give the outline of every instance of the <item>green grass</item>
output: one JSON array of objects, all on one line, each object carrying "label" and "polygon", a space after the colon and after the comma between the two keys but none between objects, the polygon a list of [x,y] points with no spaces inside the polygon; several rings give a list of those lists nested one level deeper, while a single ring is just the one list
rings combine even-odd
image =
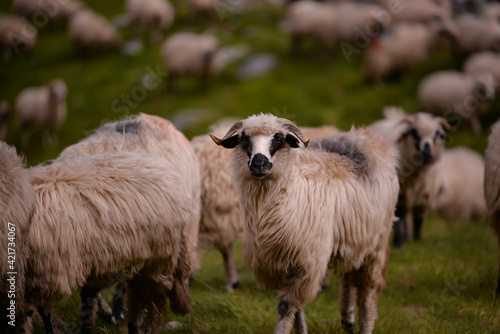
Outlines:
[{"label": "green grass", "polygon": [[[333,55],[315,52],[313,44],[305,55],[297,58],[289,55],[287,35],[278,28],[282,10],[266,4],[244,15],[226,15],[223,19],[203,20],[190,15],[183,1],[173,1],[178,10],[175,25],[171,32],[185,30],[215,32],[223,45],[247,45],[252,53],[271,52],[278,56],[279,64],[273,71],[263,76],[242,80],[237,77],[238,63],[230,66],[204,89],[199,89],[197,80],[183,79],[179,93],[171,96],[165,93],[165,81],[129,106],[122,100],[124,95],[137,93],[142,79],[149,69],[163,69],[159,54],[159,46],[148,46],[137,56],[127,56],[111,53],[84,57],[75,53],[63,22],[39,28],[39,42],[33,54],[20,54],[9,62],[0,61],[0,98],[13,102],[17,93],[27,86],[43,85],[55,77],[65,78],[69,89],[67,121],[59,131],[59,143],[52,147],[41,144],[41,129],[34,129],[31,142],[26,147],[21,146],[18,118],[14,115],[10,122],[7,142],[16,145],[31,166],[55,158],[61,150],[81,139],[102,123],[140,112],[155,114],[174,120],[189,114],[195,120],[182,129],[188,137],[208,132],[208,126],[222,117],[242,118],[258,112],[272,112],[291,119],[302,126],[333,124],[344,130],[370,123],[380,118],[382,107],[389,105],[403,106],[409,113],[417,111],[415,92],[421,78],[437,69],[459,69],[463,59],[445,47],[429,61],[412,68],[407,73],[394,75],[384,84],[373,87],[364,83],[362,58],[358,56],[349,64],[340,51]],[[376,324],[376,333],[500,333],[499,305],[493,301],[498,262],[498,250],[493,231],[484,223],[466,222],[447,224],[435,216],[425,223],[423,240],[392,251],[387,285],[378,302],[379,319]],[[221,256],[215,252],[207,253],[203,260],[203,266],[191,287],[193,306],[189,316],[177,318],[169,314],[166,320],[177,320],[185,325],[175,333],[270,333],[277,317],[275,295],[260,288],[242,260],[240,243],[236,243],[236,256],[242,285],[236,294],[223,293],[224,279]],[[336,280],[332,279],[331,287],[305,308],[308,325],[311,333],[341,333]],[[482,153],[486,147],[488,128],[499,115],[497,101],[481,119],[485,132],[475,137],[466,125],[450,135],[455,145],[466,145]],[[79,300],[78,293],[58,303],[56,310],[60,326],[68,331],[76,325]],[[110,18],[124,11],[123,0],[88,0],[88,4]],[[99,322],[99,327],[103,332],[116,333],[116,328]],[[0,0],[0,8],[8,12],[12,1]],[[42,332],[41,324],[36,322],[36,332]],[[104,295],[110,300],[113,292],[109,290]],[[122,30],[124,37],[129,38],[130,32]]]}]

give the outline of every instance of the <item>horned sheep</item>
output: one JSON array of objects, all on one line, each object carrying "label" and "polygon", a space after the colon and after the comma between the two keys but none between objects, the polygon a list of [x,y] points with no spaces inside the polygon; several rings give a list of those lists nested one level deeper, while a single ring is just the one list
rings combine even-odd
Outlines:
[{"label": "horned sheep", "polygon": [[175,12],[173,7],[167,0],[127,0],[126,5],[128,14],[129,14],[131,26],[138,30],[144,29],[149,31],[150,35],[150,41],[153,45],[159,43],[162,39],[162,32],[173,24]]},{"label": "horned sheep", "polygon": [[156,155],[137,152],[108,152],[59,161],[50,165],[34,167],[30,171],[33,187],[30,191],[36,195],[36,208],[27,240],[30,254],[26,268],[26,299],[29,304],[37,305],[48,333],[54,330],[51,313],[54,303],[81,287],[82,307],[81,328],[83,332],[89,331],[93,325],[92,312],[98,292],[118,279],[126,277],[130,278],[127,316],[129,332],[137,332],[143,320],[145,328],[155,333],[161,329],[168,295],[173,312],[184,314],[189,311],[190,303],[186,277],[189,273],[189,262],[184,231],[192,219],[192,205],[183,175],[173,163]]},{"label": "horned sheep", "polygon": [[413,216],[413,239],[420,239],[423,221],[427,213],[432,208],[434,190],[433,186],[434,182],[430,177],[429,170],[434,163],[439,160],[444,149],[444,141],[448,138],[445,130],[453,129],[445,119],[423,112],[419,112],[413,115],[406,115],[401,108],[389,107],[384,110],[385,118],[372,124],[367,128],[381,135],[398,150],[400,155],[398,169],[398,174],[400,189],[396,211],[397,220],[394,226],[394,237],[393,242],[396,247],[401,247],[409,235],[407,219],[408,214]]},{"label": "horned sheep", "polygon": [[456,127],[460,126],[464,120],[470,123],[473,131],[477,134],[482,131],[479,115],[487,102],[495,99],[495,87],[491,75],[476,76],[456,71],[448,70],[435,72],[427,76],[420,82],[418,90],[418,100],[420,109],[445,118]]},{"label": "horned sheep", "polygon": [[[488,218],[498,237],[499,244],[500,246],[500,164],[500,119],[493,126],[488,139],[488,146],[485,153],[484,191],[488,210]],[[499,274],[497,284],[496,294],[500,295],[500,272]]]},{"label": "horned sheep", "polygon": [[[1,332],[6,333],[10,329],[19,328],[19,324],[23,322],[25,317],[25,266],[28,255],[27,243],[26,243],[31,223],[31,217],[35,209],[35,198],[30,181],[29,173],[24,167],[23,160],[18,156],[14,147],[10,147],[5,142],[0,142],[0,212],[0,231],[3,241],[0,246],[2,256],[0,260],[0,314],[2,318]],[[11,306],[11,300],[15,300],[15,305]]]},{"label": "horned sheep", "polygon": [[382,138],[367,130],[354,130],[342,136],[325,138],[312,144],[312,148],[307,150],[299,148],[300,143],[308,144],[296,125],[288,120],[262,114],[235,123],[222,139],[212,136],[213,141],[227,148],[233,148],[232,169],[244,218],[243,241],[243,256],[258,280],[268,289],[278,289],[278,320],[274,333],[288,333],[294,326],[296,333],[307,333],[303,306],[316,297],[328,267],[334,268],[341,279],[340,301],[343,324],[349,328],[354,326],[355,291],[357,290],[360,322],[362,333],[372,333],[376,316],[376,300],[385,283],[388,260],[388,243],[398,191],[396,168],[396,151]]},{"label": "horned sheep", "polygon": [[55,132],[62,124],[65,120],[66,116],[66,98],[68,89],[65,83],[62,79],[55,79],[47,85],[40,87],[32,87],[26,88],[17,95],[15,102],[15,109],[19,117],[22,128],[22,138],[24,143],[27,143],[29,139],[29,132],[32,125],[37,124],[46,128],[45,134],[57,138]]}]

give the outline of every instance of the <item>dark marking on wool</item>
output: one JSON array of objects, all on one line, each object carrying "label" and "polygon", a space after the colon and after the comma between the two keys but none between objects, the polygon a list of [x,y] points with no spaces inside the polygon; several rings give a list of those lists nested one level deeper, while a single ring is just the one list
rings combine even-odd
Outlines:
[{"label": "dark marking on wool", "polygon": [[280,321],[282,319],[288,314],[289,310],[289,304],[288,302],[284,300],[280,300],[278,306],[278,313],[280,317]]},{"label": "dark marking on wool", "polygon": [[138,121],[125,121],[121,122],[118,122],[116,125],[116,131],[120,133],[138,133],[138,128],[140,124],[140,122]]},{"label": "dark marking on wool", "polygon": [[355,143],[350,139],[346,136],[341,136],[337,137],[327,137],[319,141],[315,141],[308,147],[311,149],[322,150],[330,153],[334,153],[346,158],[351,161],[355,174],[359,177],[363,177],[368,175],[370,170],[368,162],[364,153],[359,149]]},{"label": "dark marking on wool", "polygon": [[243,131],[241,135],[240,140],[243,149],[244,149],[248,156],[250,158],[252,154],[253,145],[252,144],[251,137],[248,135]]},{"label": "dark marking on wool", "polygon": [[272,157],[283,145],[284,141],[284,139],[283,135],[281,132],[277,132],[273,137],[272,141],[271,142],[271,148],[270,153]]}]

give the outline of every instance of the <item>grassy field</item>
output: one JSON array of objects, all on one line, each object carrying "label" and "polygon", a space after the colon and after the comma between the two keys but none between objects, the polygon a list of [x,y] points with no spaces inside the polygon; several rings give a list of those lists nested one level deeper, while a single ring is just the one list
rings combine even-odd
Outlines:
[{"label": "grassy field", "polygon": [[[59,132],[59,140],[56,146],[43,145],[40,129],[34,129],[31,142],[26,146],[21,145],[19,124],[15,114],[11,120],[6,141],[17,146],[26,157],[29,164],[33,165],[55,158],[63,148],[78,141],[102,123],[140,112],[160,115],[176,122],[189,138],[207,132],[210,124],[223,117],[242,118],[258,112],[271,112],[290,119],[302,126],[333,124],[344,130],[370,123],[380,118],[382,107],[389,105],[403,106],[408,112],[416,112],[415,91],[421,78],[437,69],[459,69],[464,58],[445,47],[428,62],[412,68],[409,72],[392,76],[387,83],[374,87],[363,83],[363,60],[359,55],[348,63],[341,52],[331,55],[311,51],[299,58],[290,56],[287,36],[279,27],[283,9],[269,5],[258,6],[246,14],[226,13],[208,20],[192,17],[183,1],[174,1],[178,14],[172,32],[184,30],[214,32],[223,45],[246,45],[250,51],[248,57],[260,53],[272,53],[278,57],[278,66],[268,74],[244,80],[238,77],[238,68],[246,59],[233,64],[211,81],[207,88],[200,89],[196,80],[186,79],[182,81],[180,91],[174,95],[165,93],[166,74],[159,55],[159,46],[146,46],[139,55],[127,56],[111,53],[83,57],[75,52],[63,22],[39,26],[39,42],[33,54],[20,54],[8,62],[0,61],[0,100],[14,101],[16,94],[25,87],[41,85],[57,77],[65,78],[68,88],[68,118]],[[379,319],[376,325],[376,333],[500,333],[500,311],[493,294],[498,266],[498,249],[493,230],[484,222],[447,223],[437,217],[432,217],[424,224],[424,240],[392,251],[387,287],[379,299]],[[193,306],[189,316],[178,318],[168,315],[167,320],[175,320],[185,324],[174,333],[270,333],[277,317],[275,294],[261,290],[242,260],[240,242],[235,246],[242,286],[235,295],[223,292],[223,270],[221,256],[213,251],[205,255],[202,268],[191,286]],[[332,285],[305,309],[308,325],[311,333],[341,333],[336,280],[332,279]],[[487,141],[488,128],[499,115],[497,101],[481,119],[485,132],[476,137],[466,125],[450,135],[455,146],[466,145],[483,154]],[[79,295],[75,294],[57,305],[59,326],[67,331],[74,329],[79,301]],[[111,18],[124,11],[124,0],[87,0],[89,6]],[[159,84],[127,104],[124,99],[140,89],[143,78],[152,71],[161,74]],[[118,329],[99,322],[99,329],[114,334]],[[10,11],[12,1],[0,0],[1,11]],[[121,30],[125,40],[131,38],[128,30]],[[44,332],[38,322],[35,332]],[[106,291],[106,297],[111,299],[112,291]]]}]

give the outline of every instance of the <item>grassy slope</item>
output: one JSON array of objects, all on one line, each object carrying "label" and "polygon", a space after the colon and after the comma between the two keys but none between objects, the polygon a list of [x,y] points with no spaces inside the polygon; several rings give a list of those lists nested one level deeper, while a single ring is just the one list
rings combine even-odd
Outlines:
[{"label": "grassy slope", "polygon": [[[217,34],[223,44],[251,46],[252,52],[273,52],[280,58],[279,66],[267,75],[243,81],[236,77],[236,66],[232,66],[212,82],[207,90],[199,90],[194,80],[183,80],[181,92],[175,96],[165,94],[163,84],[148,92],[146,97],[134,107],[128,107],[121,101],[113,111],[112,102],[136,90],[148,68],[161,68],[158,46],[147,47],[138,56],[121,56],[110,54],[85,58],[75,54],[63,24],[42,27],[39,32],[39,43],[33,55],[20,55],[8,63],[0,62],[0,98],[12,102],[18,92],[26,86],[41,85],[56,77],[65,78],[69,88],[67,121],[61,129],[57,147],[45,147],[40,143],[40,131],[33,134],[33,139],[28,147],[21,147],[16,116],[11,121],[7,141],[16,145],[26,156],[31,165],[54,158],[65,147],[79,140],[101,123],[141,111],[173,118],[179,117],[179,110],[199,110],[193,114],[200,121],[184,130],[188,137],[206,132],[209,124],[224,116],[241,118],[257,112],[274,112],[304,125],[334,124],[345,130],[353,124],[359,125],[368,124],[381,117],[382,106],[399,105],[411,112],[417,111],[414,95],[419,80],[429,72],[443,68],[458,68],[461,62],[450,50],[444,49],[429,62],[415,67],[408,74],[393,77],[385,84],[375,87],[363,84],[363,64],[359,57],[348,65],[340,51],[333,58],[312,53],[297,59],[289,57],[287,36],[277,28],[281,10],[270,7],[241,16],[229,15],[222,20],[216,18],[210,22],[191,18],[183,4],[178,1],[179,14],[173,31],[188,29],[198,31],[209,29]],[[498,305],[493,304],[493,292],[497,269],[497,246],[492,232],[487,225],[468,222],[446,226],[439,218],[432,218],[425,226],[423,241],[392,252],[387,287],[379,301],[379,319],[376,329],[380,333],[491,333],[500,331]],[[272,331],[276,315],[276,303],[273,294],[261,290],[242,261],[240,244],[236,244],[237,260],[241,275],[242,287],[236,295],[223,293],[223,271],[219,254],[212,252],[205,256],[202,269],[192,286],[193,309],[189,316],[178,319],[189,324],[178,333],[263,333]],[[335,279],[331,279],[333,285],[306,308],[308,324],[312,333],[341,332]],[[483,153],[486,144],[486,133],[476,137],[465,127],[450,136],[456,145],[468,145]],[[79,298],[74,295],[58,304],[58,312],[69,329],[73,327]],[[86,1],[93,8],[110,17],[123,11],[123,2],[115,0],[101,1]],[[481,120],[486,128],[498,116],[498,112],[492,112]],[[0,0],[0,9],[10,9],[10,0]],[[116,332],[112,327],[101,324],[103,331]]]}]

